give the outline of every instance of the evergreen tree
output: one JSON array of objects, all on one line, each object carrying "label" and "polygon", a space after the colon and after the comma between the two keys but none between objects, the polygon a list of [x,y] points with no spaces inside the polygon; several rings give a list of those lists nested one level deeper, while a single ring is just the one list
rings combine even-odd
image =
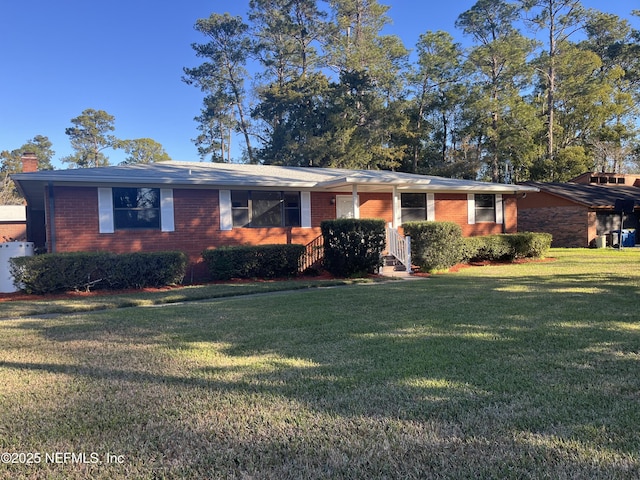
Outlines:
[{"label": "evergreen tree", "polygon": [[483,140],[490,181],[503,183],[508,175],[507,162],[522,163],[521,159],[510,154],[518,142],[513,136],[512,124],[521,123],[528,117],[521,114],[525,106],[520,100],[522,91],[529,83],[531,75],[527,65],[527,58],[533,50],[533,43],[521,35],[513,26],[519,18],[519,11],[516,6],[501,0],[479,0],[472,8],[459,16],[456,25],[473,38],[475,43],[468,56],[468,64],[480,97],[472,104],[467,104],[465,108],[476,108],[487,113],[487,118],[482,118],[482,113],[478,116],[483,126]]},{"label": "evergreen tree", "polygon": [[[233,118],[234,128],[244,136],[247,156],[250,163],[255,163],[256,159],[252,147],[250,118],[246,105],[245,79],[249,76],[245,67],[251,48],[251,41],[248,35],[248,27],[240,17],[233,17],[227,13],[223,15],[213,13],[209,18],[196,20],[195,29],[207,37],[209,41],[204,44],[192,44],[197,56],[207,60],[197,68],[184,68],[185,75],[183,79],[186,83],[197,86],[207,95],[206,104],[200,117],[195,117],[208,129],[213,121],[216,129],[222,130]],[[220,102],[221,98],[230,100],[233,112]],[[207,140],[207,136],[199,138],[202,143]]]},{"label": "evergreen tree", "polygon": [[73,168],[99,167],[109,165],[109,160],[102,151],[108,148],[112,148],[117,139],[108,132],[114,131],[114,127],[115,117],[102,110],[87,109],[82,112],[80,116],[70,119],[74,126],[66,129],[65,133],[69,136],[72,148],[76,151],[74,154],[61,159],[62,162],[67,163]]},{"label": "evergreen tree", "polygon": [[119,140],[114,144],[114,148],[121,149],[127,153],[127,157],[121,164],[147,164],[172,160],[164,149],[161,144],[150,138],[140,138],[131,140]]}]

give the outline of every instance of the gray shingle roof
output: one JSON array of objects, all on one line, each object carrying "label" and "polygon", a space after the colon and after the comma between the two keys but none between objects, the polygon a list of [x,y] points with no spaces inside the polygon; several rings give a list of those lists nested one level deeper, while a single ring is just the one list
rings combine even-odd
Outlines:
[{"label": "gray shingle roof", "polygon": [[400,189],[425,191],[514,193],[518,192],[535,191],[534,187],[490,183],[379,170],[351,170],[331,168],[294,167],[280,166],[171,161],[152,164],[139,164],[92,168],[42,171],[16,174],[11,176],[31,204],[37,200],[36,195],[42,196],[42,187],[50,182],[56,185],[144,185],[155,186],[170,185],[192,187],[204,186],[218,188],[282,188],[320,190],[351,189],[354,184],[362,191],[388,191],[394,186]]},{"label": "gray shingle roof", "polygon": [[617,200],[633,200],[636,207],[640,207],[640,188],[628,186],[604,186],[593,184],[527,182],[523,184],[536,187],[541,191],[567,199],[592,208],[613,208]]}]

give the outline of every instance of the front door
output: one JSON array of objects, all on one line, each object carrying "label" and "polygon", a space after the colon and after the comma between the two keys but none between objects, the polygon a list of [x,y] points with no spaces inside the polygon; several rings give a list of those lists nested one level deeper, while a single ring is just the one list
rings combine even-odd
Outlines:
[{"label": "front door", "polygon": [[352,195],[336,195],[336,218],[354,218],[353,198]]}]

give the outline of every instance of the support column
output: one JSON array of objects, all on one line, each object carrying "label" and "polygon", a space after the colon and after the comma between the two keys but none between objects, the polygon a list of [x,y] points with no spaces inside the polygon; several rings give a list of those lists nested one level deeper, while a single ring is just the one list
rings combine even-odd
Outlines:
[{"label": "support column", "polygon": [[355,183],[352,188],[352,196],[353,218],[355,219],[360,219],[359,204],[357,186]]},{"label": "support column", "polygon": [[401,223],[401,197],[398,191],[397,186],[394,185],[392,195],[392,228],[397,230]]}]

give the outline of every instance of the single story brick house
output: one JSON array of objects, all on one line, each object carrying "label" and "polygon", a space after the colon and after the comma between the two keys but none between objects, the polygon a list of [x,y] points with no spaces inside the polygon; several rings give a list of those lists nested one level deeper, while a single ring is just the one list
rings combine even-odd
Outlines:
[{"label": "single story brick house", "polygon": [[79,169],[40,171],[15,174],[11,176],[27,202],[27,239],[49,252],[94,251],[116,252],[182,250],[189,256],[194,279],[204,273],[201,263],[201,251],[225,245],[290,243],[308,244],[321,235],[320,225],[323,220],[343,217],[383,219],[395,228],[409,220],[436,220],[458,222],[466,236],[481,235],[516,231],[518,221],[516,196],[537,191],[537,187],[486,183],[386,171],[185,162],[168,162]]},{"label": "single story brick house", "polygon": [[546,232],[553,234],[553,247],[585,247],[594,246],[598,237],[606,235],[621,228],[621,211],[615,207],[625,201],[634,211],[624,214],[623,229],[637,229],[640,210],[640,188],[636,186],[624,186],[624,176],[619,176],[591,174],[577,178],[583,182],[551,183],[527,182],[523,185],[536,187],[539,191],[522,196],[518,199],[518,229],[522,231]]}]

